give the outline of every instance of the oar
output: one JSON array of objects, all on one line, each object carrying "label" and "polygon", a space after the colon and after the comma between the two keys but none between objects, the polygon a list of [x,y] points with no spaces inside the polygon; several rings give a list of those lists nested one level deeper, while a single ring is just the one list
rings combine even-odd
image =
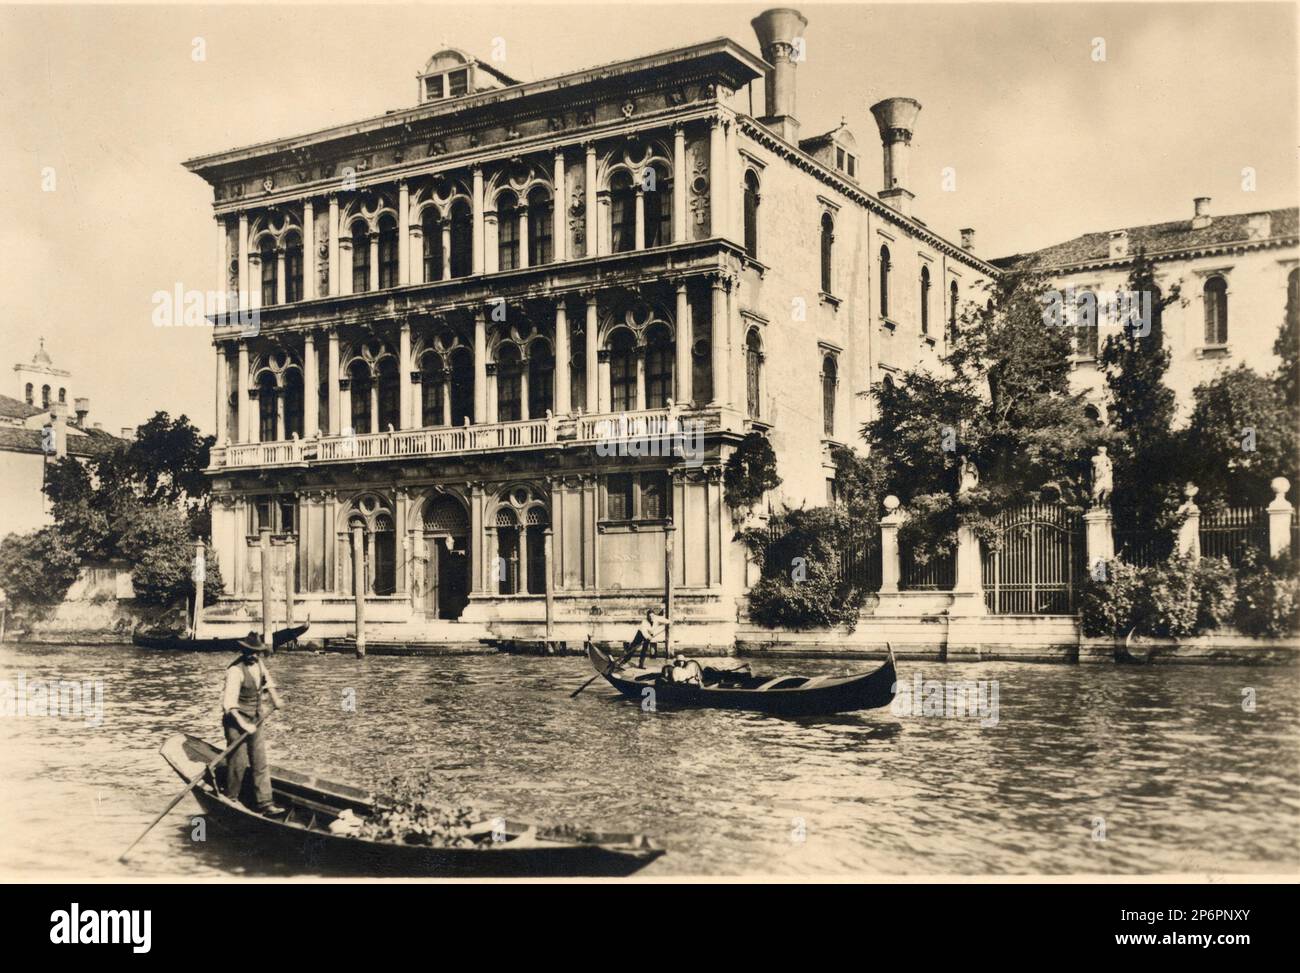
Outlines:
[{"label": "oar", "polygon": [[227,757],[271,717],[273,710],[256,723],[253,729],[242,733],[233,744],[206,765],[201,771],[188,781],[186,786],[158,815],[151,823],[119,857],[119,862],[125,862],[129,854],[147,835],[210,771]]},{"label": "oar", "polygon": [[[605,673],[598,672],[570,695],[570,699],[575,698],[593,682]],[[635,653],[634,649],[628,651],[622,659],[612,665],[605,671],[607,672],[620,667]],[[590,642],[590,633],[587,641]]]}]

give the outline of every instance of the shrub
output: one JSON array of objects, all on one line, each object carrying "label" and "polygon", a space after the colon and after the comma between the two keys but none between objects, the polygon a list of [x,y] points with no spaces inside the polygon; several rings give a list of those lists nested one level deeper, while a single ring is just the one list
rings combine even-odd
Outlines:
[{"label": "shrub", "polygon": [[1115,560],[1107,563],[1104,581],[1091,578],[1084,585],[1081,602],[1081,623],[1085,636],[1123,638],[1132,630],[1136,635],[1181,638],[1221,628],[1230,618],[1236,597],[1236,586],[1231,567],[1220,559],[1193,560],[1189,557],[1176,555],[1157,565],[1140,568]]},{"label": "shrub", "polygon": [[787,510],[780,518],[780,532],[774,540],[767,530],[749,530],[742,536],[762,570],[762,576],[749,592],[749,616],[757,623],[766,627],[812,628],[855,622],[862,593],[840,582],[838,569],[842,544],[850,528],[850,518],[837,507]]},{"label": "shrub", "polygon": [[13,606],[54,605],[61,601],[78,576],[80,563],[76,553],[53,527],[46,527],[24,534],[10,534],[0,544],[0,584]]},{"label": "shrub", "polygon": [[1237,629],[1244,634],[1277,638],[1300,632],[1300,584],[1294,560],[1287,556],[1270,560],[1252,549],[1247,551],[1238,567],[1234,619]]},{"label": "shrub", "polygon": [[738,521],[742,519],[760,501],[765,493],[779,486],[782,481],[777,472],[776,459],[771,444],[765,436],[755,431],[747,434],[728,459],[724,469],[724,499]]},{"label": "shrub", "polygon": [[[138,507],[122,529],[120,547],[123,554],[132,564],[132,579],[137,599],[144,603],[170,607],[187,599],[194,589],[191,575],[194,547],[185,515],[173,507]],[[222,591],[222,581],[214,559],[209,555],[204,587],[205,601],[215,601]]]}]

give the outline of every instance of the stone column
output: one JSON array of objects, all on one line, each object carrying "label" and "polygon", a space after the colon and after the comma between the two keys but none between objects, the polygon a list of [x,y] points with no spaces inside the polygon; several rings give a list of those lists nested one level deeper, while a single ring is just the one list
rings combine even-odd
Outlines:
[{"label": "stone column", "polygon": [[597,392],[598,412],[603,413],[609,413],[612,409],[610,381],[611,368],[609,358],[609,351],[605,349],[600,349],[597,354]]},{"label": "stone column", "polygon": [[436,278],[426,278],[425,269],[423,234],[423,227],[417,223],[409,228],[408,235],[407,252],[411,261],[408,283],[426,283]]},{"label": "stone column", "polygon": [[1190,556],[1194,559],[1200,559],[1200,510],[1193,500],[1199,489],[1193,484],[1188,483],[1184,490],[1185,500],[1178,511],[1183,517],[1178,530],[1177,550],[1180,555]]},{"label": "stone column", "polygon": [[451,280],[451,237],[450,224],[449,220],[440,221],[442,248],[442,271],[441,280]]},{"label": "stone column", "polygon": [[687,183],[688,179],[686,161],[684,124],[676,123],[673,127],[673,184],[672,213],[672,243],[685,242],[687,235]]},{"label": "stone column", "polygon": [[1083,515],[1085,526],[1085,546],[1088,566],[1091,574],[1096,578],[1098,562],[1105,563],[1114,559],[1113,517],[1109,507],[1093,507]]},{"label": "stone column", "polygon": [[350,237],[344,239],[339,239],[337,246],[337,262],[339,273],[337,278],[338,286],[336,293],[340,295],[350,295],[352,291],[353,276],[352,271],[352,241]]},{"label": "stone column", "polygon": [[569,414],[571,410],[571,397],[569,360],[571,356],[566,306],[563,297],[556,302],[555,317],[555,369],[553,377],[555,414],[561,416]]},{"label": "stone column", "polygon": [[646,232],[645,221],[645,204],[643,183],[639,182],[635,190],[634,221],[634,249],[640,251],[645,249]]},{"label": "stone column", "polygon": [[483,174],[480,166],[475,166],[472,171],[472,192],[473,218],[472,241],[472,272],[476,275],[484,273],[484,202],[483,197],[484,189]]},{"label": "stone column", "polygon": [[726,279],[720,274],[714,276],[711,281],[712,297],[710,332],[711,365],[712,381],[712,405],[727,405],[730,400],[729,392],[727,356],[728,345],[726,327],[728,317],[727,310]]},{"label": "stone column", "polygon": [[252,441],[251,430],[253,426],[248,414],[254,410],[249,407],[249,365],[248,348],[246,342],[240,342],[238,347],[236,405],[236,422],[237,438],[239,442],[247,443]]},{"label": "stone column", "polygon": [[378,231],[372,231],[369,235],[370,264],[369,271],[369,292],[377,292],[380,288],[380,260],[379,235]]},{"label": "stone column", "polygon": [[585,398],[585,411],[589,414],[596,414],[599,410],[598,345],[598,315],[597,296],[593,291],[587,298],[584,340]]},{"label": "stone column", "polygon": [[343,293],[340,287],[339,208],[338,197],[335,192],[328,195],[328,235],[328,292],[331,296]]},{"label": "stone column", "polygon": [[557,149],[555,154],[552,229],[554,262],[562,262],[568,259],[568,231],[564,204],[567,196],[564,149]]},{"label": "stone column", "polygon": [[884,507],[888,513],[880,520],[882,572],[880,594],[896,594],[899,590],[901,567],[897,535],[899,529],[906,519],[906,513],[901,509],[899,498],[890,494],[884,498]]},{"label": "stone column", "polygon": [[228,278],[227,229],[224,217],[217,216],[215,220],[216,230],[216,265],[217,275],[215,295],[213,310],[219,319],[227,313]]},{"label": "stone column", "polygon": [[484,312],[480,309],[474,314],[474,411],[473,422],[479,424],[487,422],[487,417],[486,338],[486,322]]},{"label": "stone column", "polygon": [[683,407],[689,407],[693,400],[692,385],[691,360],[692,326],[690,318],[690,308],[686,282],[679,282],[676,287],[675,358],[674,369],[676,378],[675,383],[675,403]]},{"label": "stone column", "polygon": [[517,235],[519,243],[519,253],[518,268],[523,269],[530,267],[530,259],[528,251],[529,225],[529,211],[527,203],[522,203],[519,208],[517,222]]},{"label": "stone column", "polygon": [[[404,286],[412,282],[411,263],[409,196],[409,187],[406,179],[398,179],[398,255],[399,269],[398,280],[399,284]],[[407,413],[403,412],[403,418]]]},{"label": "stone column", "polygon": [[1269,524],[1269,551],[1272,558],[1280,557],[1289,550],[1291,543],[1291,525],[1293,506],[1285,496],[1291,485],[1289,480],[1284,477],[1276,477],[1269,483],[1275,495],[1267,508]]},{"label": "stone column", "polygon": [[495,210],[484,214],[484,255],[483,272],[487,274],[494,274],[500,270],[499,259],[499,244],[498,215]]},{"label": "stone column", "polygon": [[585,154],[584,207],[585,225],[585,256],[596,256],[603,252],[599,239],[599,228],[597,194],[597,169],[596,148],[594,142],[588,142],[584,144]]},{"label": "stone column", "polygon": [[734,117],[724,120],[724,152],[722,168],[726,186],[726,207],[727,221],[725,225],[725,231],[731,239],[743,242],[743,182],[742,167],[738,164],[739,156],[737,140],[737,127]]},{"label": "stone column", "polygon": [[[342,428],[340,404],[340,347],[337,329],[330,329],[328,337],[327,377],[328,411],[328,433],[332,436],[339,436]],[[329,529],[333,530],[332,523]]]},{"label": "stone column", "polygon": [[638,343],[635,347],[636,361],[636,376],[635,403],[634,407],[636,411],[644,411],[647,407],[645,375],[645,344]]},{"label": "stone column", "polygon": [[239,309],[244,310],[253,306],[250,302],[248,287],[249,283],[249,231],[248,216],[246,212],[241,212],[238,217],[238,263],[237,274],[239,298]]},{"label": "stone column", "polygon": [[275,250],[276,270],[276,305],[282,305],[286,303],[287,297],[286,263],[286,249],[278,245]]},{"label": "stone column", "polygon": [[227,383],[228,370],[224,343],[217,342],[216,347],[216,381],[215,386],[216,404],[215,422],[216,446],[220,447],[227,441],[228,433],[226,426],[228,394]]},{"label": "stone column", "polygon": [[317,296],[317,281],[314,202],[311,198],[306,198],[303,204],[302,259],[303,284],[301,294],[303,300],[314,300]]},{"label": "stone column", "polygon": [[721,115],[714,115],[710,120],[709,182],[710,188],[710,234],[715,237],[724,237],[728,235],[728,227],[726,222],[728,189],[728,169],[725,158],[725,132]]},{"label": "stone column", "polygon": [[410,374],[412,370],[410,325],[409,320],[403,319],[399,325],[399,414],[398,429],[407,429],[419,424],[411,421],[411,389]]},{"label": "stone column", "polygon": [[980,543],[974,529],[964,524],[959,524],[957,533],[956,565],[956,576],[953,590],[954,598],[950,615],[982,615],[987,613],[983,593],[982,566]]},{"label": "stone column", "polygon": [[303,365],[304,403],[304,414],[303,437],[307,439],[315,436],[319,428],[319,387],[318,360],[315,343],[315,333],[309,330],[304,335]]},{"label": "stone column", "polygon": [[275,406],[276,423],[275,432],[275,441],[283,441],[286,439],[285,418],[285,401],[284,390],[276,387],[273,391]]},{"label": "stone column", "polygon": [[247,259],[247,275],[250,285],[247,294],[247,307],[251,310],[259,310],[262,305],[261,272],[261,255],[257,252],[249,252]]}]

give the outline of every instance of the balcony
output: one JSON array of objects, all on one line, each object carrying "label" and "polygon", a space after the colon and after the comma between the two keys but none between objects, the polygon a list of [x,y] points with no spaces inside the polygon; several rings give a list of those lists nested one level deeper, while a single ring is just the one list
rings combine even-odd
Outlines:
[{"label": "balcony", "polygon": [[238,444],[212,449],[209,471],[279,467],[299,467],[317,464],[369,462],[567,446],[626,442],[633,439],[664,440],[732,429],[742,430],[743,418],[729,410],[714,407],[701,409],[661,409],[451,427],[434,427],[369,434],[315,437],[311,439]]}]

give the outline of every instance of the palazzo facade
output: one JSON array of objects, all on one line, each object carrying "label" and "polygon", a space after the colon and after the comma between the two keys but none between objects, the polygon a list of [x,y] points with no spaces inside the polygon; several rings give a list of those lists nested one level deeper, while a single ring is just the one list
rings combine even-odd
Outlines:
[{"label": "palazzo facade", "polygon": [[[885,156],[884,189],[865,191],[855,138],[844,128],[799,141],[794,98],[795,51],[806,21],[793,10],[773,10],[754,18],[762,58],[726,38],[524,84],[457,50],[435,53],[420,74],[418,105],[346,126],[196,158],[185,164],[213,187],[218,288],[214,335],[217,442],[212,454],[213,538],[230,608],[254,608],[260,598],[259,535],[269,527],[282,571],[321,635],[344,634],[352,614],[352,528],[361,527],[368,620],[404,637],[442,637],[452,623],[479,625],[498,635],[627,638],[629,622],[650,603],[662,603],[671,571],[677,645],[730,647],[748,564],[723,494],[722,468],[742,437],[757,429],[773,442],[784,483],[775,501],[825,503],[832,445],[855,441],[873,380],[941,352],[960,304],[997,270],[912,218],[905,156],[919,104],[901,97],[875,105]],[[755,81],[768,109],[759,119],[740,109]]]}]

